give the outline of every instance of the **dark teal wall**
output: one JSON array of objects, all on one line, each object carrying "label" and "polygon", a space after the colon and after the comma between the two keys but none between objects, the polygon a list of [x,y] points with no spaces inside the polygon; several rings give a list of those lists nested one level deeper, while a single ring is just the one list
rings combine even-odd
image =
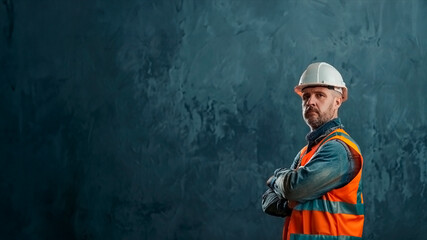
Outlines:
[{"label": "dark teal wall", "polygon": [[0,206],[1,210],[0,239],[279,239],[283,220],[262,214],[259,199],[265,188],[265,181],[276,168],[289,166],[294,156],[305,143],[304,136],[309,130],[302,120],[299,97],[292,91],[306,65],[314,61],[327,61],[340,70],[349,88],[350,98],[342,107],[340,115],[348,131],[360,145],[365,158],[363,181],[366,207],[365,239],[424,239],[427,232],[427,114],[425,94],[427,90],[427,2],[422,0],[330,1],[269,0],[265,1],[224,0],[210,1],[65,1],[43,0],[39,1],[3,0],[0,4],[0,137]]}]

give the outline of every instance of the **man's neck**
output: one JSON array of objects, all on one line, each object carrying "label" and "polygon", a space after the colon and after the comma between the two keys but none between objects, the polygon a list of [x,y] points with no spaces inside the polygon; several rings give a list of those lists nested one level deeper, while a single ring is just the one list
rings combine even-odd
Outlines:
[{"label": "man's neck", "polygon": [[314,145],[322,139],[328,134],[332,131],[337,128],[343,128],[343,124],[342,126],[341,121],[338,117],[327,122],[316,129],[312,130],[311,132],[307,134],[306,139],[309,145],[309,148]]}]

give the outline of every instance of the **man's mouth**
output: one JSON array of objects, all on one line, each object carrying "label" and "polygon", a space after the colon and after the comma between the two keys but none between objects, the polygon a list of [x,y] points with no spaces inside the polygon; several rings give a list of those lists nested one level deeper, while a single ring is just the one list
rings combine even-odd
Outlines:
[{"label": "man's mouth", "polygon": [[316,112],[317,114],[317,110],[313,108],[308,108],[307,110],[306,108],[306,113]]},{"label": "man's mouth", "polygon": [[308,109],[310,110],[306,110],[305,115],[308,116],[314,114],[318,114],[317,110],[313,109]]}]

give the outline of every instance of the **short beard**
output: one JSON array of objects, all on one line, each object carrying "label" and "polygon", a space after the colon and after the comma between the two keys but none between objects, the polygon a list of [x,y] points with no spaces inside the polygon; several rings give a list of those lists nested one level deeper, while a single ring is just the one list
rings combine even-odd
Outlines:
[{"label": "short beard", "polygon": [[313,109],[318,115],[318,117],[314,118],[307,118],[304,112],[304,119],[309,126],[314,130],[333,119],[334,115],[334,113],[332,110],[332,103],[328,108],[326,112],[322,114],[317,109]]}]

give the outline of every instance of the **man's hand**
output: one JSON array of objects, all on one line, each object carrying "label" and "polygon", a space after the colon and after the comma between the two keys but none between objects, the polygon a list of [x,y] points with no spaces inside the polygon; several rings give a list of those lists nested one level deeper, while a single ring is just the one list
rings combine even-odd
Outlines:
[{"label": "man's hand", "polygon": [[287,169],[285,168],[279,168],[275,170],[273,175],[267,180],[266,185],[270,188],[274,190],[274,185],[277,178],[284,173],[290,170]]},{"label": "man's hand", "polygon": [[266,184],[269,188],[274,189],[274,184],[276,180],[276,178],[273,174],[267,181]]}]

